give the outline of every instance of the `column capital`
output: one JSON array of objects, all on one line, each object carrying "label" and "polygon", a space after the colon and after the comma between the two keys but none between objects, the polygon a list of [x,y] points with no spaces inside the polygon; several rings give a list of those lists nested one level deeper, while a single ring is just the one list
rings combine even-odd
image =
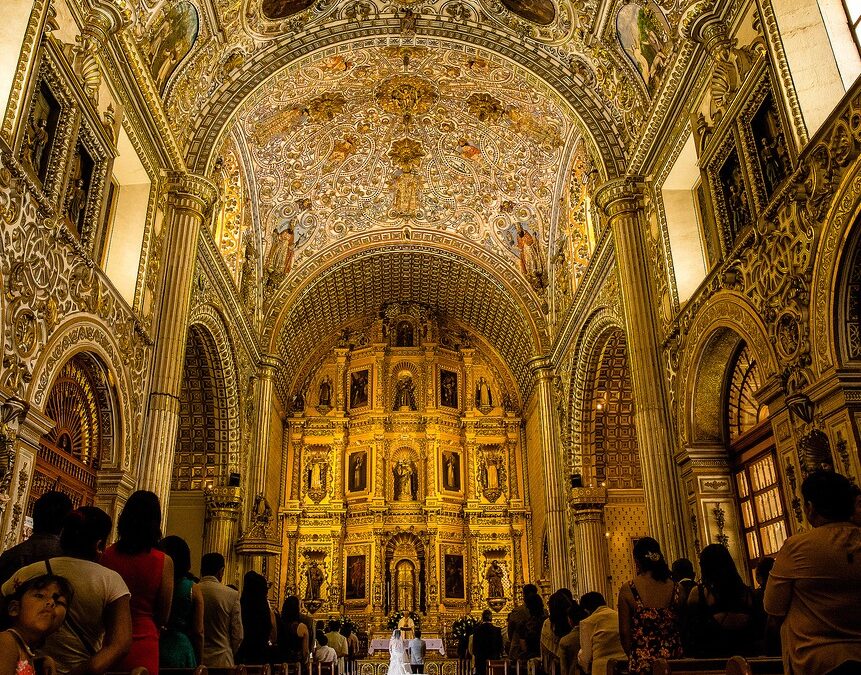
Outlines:
[{"label": "column capital", "polygon": [[265,374],[267,374],[271,376],[272,372],[285,364],[279,356],[271,354],[266,354],[261,356],[258,362],[258,369],[262,371],[271,371]]},{"label": "column capital", "polygon": [[555,365],[549,356],[544,355],[531,359],[527,364],[532,374],[539,380],[552,379],[555,375]]},{"label": "column capital", "polygon": [[206,507],[209,514],[226,511],[235,513],[237,516],[241,503],[241,491],[239,487],[221,486],[206,489],[204,493]]},{"label": "column capital", "polygon": [[722,18],[715,0],[697,0],[684,11],[680,20],[680,32],[687,39],[704,46],[710,55],[714,56],[718,52],[719,48],[730,43],[728,23]]},{"label": "column capital", "polygon": [[572,488],[569,493],[569,504],[574,511],[588,509],[601,509],[607,503],[607,490],[603,487],[585,487],[581,488]]},{"label": "column capital", "polygon": [[213,206],[218,197],[218,191],[215,185],[208,179],[200,175],[186,172],[168,171],[165,178],[165,189],[169,199],[177,206],[194,210],[202,216]]},{"label": "column capital", "polygon": [[99,47],[106,44],[111,35],[122,30],[132,23],[132,13],[126,0],[90,0],[89,9],[83,31],[87,36],[92,38]]},{"label": "column capital", "polygon": [[595,195],[596,202],[601,212],[608,218],[642,209],[644,201],[645,183],[642,177],[636,176],[627,176],[620,178],[612,179],[599,187]]}]

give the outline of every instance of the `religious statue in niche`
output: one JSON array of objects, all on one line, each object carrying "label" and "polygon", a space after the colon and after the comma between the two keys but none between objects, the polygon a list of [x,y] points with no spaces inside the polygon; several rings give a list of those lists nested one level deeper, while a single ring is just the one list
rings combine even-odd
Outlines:
[{"label": "religious statue in niche", "polygon": [[406,459],[401,459],[394,464],[393,471],[395,480],[394,485],[394,495],[395,501],[414,501],[417,499],[418,487],[418,478],[416,468],[414,463]]},{"label": "religious statue in niche", "polygon": [[461,491],[460,468],[460,455],[455,452],[442,452],[443,478],[442,483],[445,490],[456,492]]},{"label": "religious statue in niche", "polygon": [[328,410],[331,408],[332,384],[330,377],[326,376],[321,381],[319,385],[318,398],[318,410]]},{"label": "religious statue in niche", "polygon": [[71,162],[70,179],[66,197],[66,216],[74,231],[80,236],[83,232],[84,222],[93,167],[93,160],[82,144],[78,143]]},{"label": "religious statue in niche", "polygon": [[253,314],[255,308],[257,291],[256,253],[255,248],[251,240],[251,235],[249,234],[244,247],[243,263],[241,268],[240,297],[243,306],[249,314]]},{"label": "religious statue in niche", "polygon": [[365,582],[366,574],[366,559],[365,555],[348,555],[346,561],[346,577],[345,600],[361,600],[366,598],[366,586]]},{"label": "religious statue in niche", "polygon": [[367,369],[351,373],[350,378],[350,407],[355,408],[364,406],[368,404],[368,391],[369,371]]},{"label": "religious statue in niche", "polygon": [[34,173],[41,178],[43,175],[43,169],[45,157],[45,151],[48,145],[50,139],[47,129],[47,119],[42,116],[37,119],[31,118],[25,141],[24,156]]},{"label": "religious statue in niche", "polygon": [[476,386],[475,399],[475,405],[479,410],[485,414],[491,410],[493,406],[492,392],[486,378],[481,376]]},{"label": "religious statue in niche", "polygon": [[60,117],[61,108],[44,81],[35,91],[31,113],[28,123],[23,144],[21,157],[25,166],[29,166],[33,173],[43,183],[47,177],[50,156]]},{"label": "religious statue in niche", "polygon": [[279,278],[289,273],[292,265],[295,240],[294,228],[292,222],[288,222],[279,232],[278,228],[273,229],[273,237],[266,265],[266,270],[269,275],[274,277]]},{"label": "religious statue in niche", "polygon": [[328,475],[328,465],[324,458],[318,457],[311,461],[306,471],[306,488],[308,496],[316,503],[322,500],[327,491]]},{"label": "religious statue in niche", "polygon": [[361,492],[367,489],[367,452],[356,452],[351,454],[348,464],[348,488],[350,492]]},{"label": "religious statue in niche", "polygon": [[396,327],[396,338],[395,347],[414,347],[414,330],[412,324],[408,321],[399,321]]},{"label": "religious statue in niche", "polygon": [[291,413],[300,413],[304,411],[305,404],[304,397],[301,391],[297,391],[294,395],[291,401],[290,407]]},{"label": "religious statue in niche", "polygon": [[769,199],[778,186],[789,174],[791,170],[791,164],[778,112],[769,93],[764,100],[750,123],[758,151],[757,155],[766,190],[766,194]]},{"label": "religious statue in niche", "polygon": [[417,410],[415,395],[415,387],[411,375],[402,373],[399,377],[396,387],[393,409],[402,411],[407,410],[413,411]]},{"label": "religious statue in niche", "polygon": [[736,150],[734,148],[725,161],[719,172],[719,178],[723,193],[727,217],[728,239],[727,245],[731,248],[739,233],[752,223],[747,193],[744,179]]},{"label": "religious statue in niche", "polygon": [[503,459],[499,454],[488,453],[481,460],[479,468],[479,483],[482,489],[482,493],[487,500],[493,503],[500,497],[504,489],[505,479],[505,468]]},{"label": "religious statue in niche", "polygon": [[538,240],[519,223],[517,231],[517,239],[516,244],[520,252],[520,266],[522,274],[536,291],[541,291],[547,286],[545,266]]},{"label": "religious statue in niche", "polygon": [[458,390],[457,373],[452,371],[444,370],[440,370],[440,405],[445,407],[458,408]]},{"label": "religious statue in niche", "polygon": [[504,573],[502,568],[497,560],[493,560],[486,570],[485,576],[488,586],[488,598],[500,598],[505,596],[503,583]]},{"label": "religious statue in niche", "polygon": [[445,554],[444,559],[444,581],[445,597],[451,599],[465,599],[464,567],[462,555]]},{"label": "religious statue in niche", "polygon": [[316,561],[311,561],[306,571],[306,586],[304,598],[305,602],[321,600],[321,590],[322,586],[325,581],[325,574]]}]

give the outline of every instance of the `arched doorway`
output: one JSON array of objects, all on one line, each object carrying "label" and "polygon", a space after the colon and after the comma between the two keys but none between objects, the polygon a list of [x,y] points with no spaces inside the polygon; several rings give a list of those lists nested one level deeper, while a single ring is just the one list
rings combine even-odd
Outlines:
[{"label": "arched doorway", "polygon": [[426,612],[426,572],[425,549],[420,539],[413,534],[401,532],[391,537],[386,545],[384,553],[385,575],[385,614],[398,610]]},{"label": "arched doorway", "polygon": [[48,490],[59,490],[69,495],[75,507],[94,504],[96,498],[97,472],[102,462],[112,456],[117,435],[116,398],[108,371],[99,358],[90,353],[82,352],[69,359],[60,370],[47,396],[44,411],[55,424],[40,440],[33,481],[27,507],[27,515],[32,514],[33,503]]}]

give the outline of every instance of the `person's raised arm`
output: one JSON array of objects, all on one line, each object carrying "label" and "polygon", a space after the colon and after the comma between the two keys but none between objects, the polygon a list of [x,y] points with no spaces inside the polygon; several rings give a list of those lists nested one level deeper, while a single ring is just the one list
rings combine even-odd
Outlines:
[{"label": "person's raised arm", "polygon": [[197,584],[194,584],[191,589],[192,607],[192,617],[189,635],[198,663],[202,661],[204,637],[204,601],[202,592]]},{"label": "person's raised arm", "polygon": [[79,668],[72,671],[73,675],[85,673],[99,675],[114,668],[130,649],[132,644],[132,625],[130,607],[130,595],[124,595],[107,605],[103,613],[103,621],[105,629],[105,633],[101,649]]},{"label": "person's raised arm", "polygon": [[166,626],[169,620],[172,603],[174,584],[174,567],[172,559],[167,555],[165,555],[161,582],[158,593],[155,611],[155,619],[157,626],[162,627]]}]

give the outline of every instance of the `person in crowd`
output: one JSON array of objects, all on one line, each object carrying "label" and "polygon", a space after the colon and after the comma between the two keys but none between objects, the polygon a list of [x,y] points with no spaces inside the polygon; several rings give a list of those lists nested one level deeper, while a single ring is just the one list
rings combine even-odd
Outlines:
[{"label": "person in crowd", "polygon": [[349,622],[342,622],[340,632],[342,636],[344,636],[347,641],[348,647],[348,662],[357,659],[359,648],[359,642],[358,635],[351,628]]},{"label": "person in crowd", "polygon": [[203,598],[204,610],[204,638],[201,665],[216,668],[231,667],[235,665],[235,655],[243,639],[243,628],[241,614],[240,593],[236,590],[228,587],[222,583],[225,569],[225,560],[222,554],[215,552],[203,554],[201,561],[201,580],[198,584]]},{"label": "person in crowd", "polygon": [[191,564],[190,550],[185,540],[178,536],[170,535],[159,541],[159,549],[169,556],[173,564],[174,587],[170,615],[159,641],[159,662],[161,668],[193,668],[199,665],[202,656],[203,646],[204,617],[203,598],[200,589],[190,576]]},{"label": "person in crowd", "polygon": [[166,625],[169,618],[173,594],[174,576],[172,560],[157,548],[161,535],[161,511],[159,499],[153,492],[140,490],[130,496],[119,517],[117,525],[118,541],[106,549],[101,559],[101,564],[117,572],[124,580],[131,593],[131,606],[133,643],[131,649],[119,666],[127,671],[137,667],[146,667],[149,672],[158,672],[160,627]]},{"label": "person in crowd", "polygon": [[531,596],[538,596],[538,588],[533,584],[525,584],[522,589],[524,604],[516,606],[509,614],[507,618],[507,636],[509,643],[509,659],[512,661],[524,660],[525,656],[521,649],[521,641],[519,637],[515,640],[515,635],[521,636],[525,634],[526,630],[526,624],[530,617],[527,601]]},{"label": "person in crowd", "polygon": [[[57,631],[65,620],[69,602],[73,596],[71,586],[65,578],[48,574],[29,579],[13,589],[11,596],[6,599],[5,607],[9,628],[0,634],[0,675],[36,675],[35,649],[41,646],[47,637]],[[40,665],[39,673],[49,671],[57,666],[52,661]]]},{"label": "person in crowd", "polygon": [[812,529],[792,536],[786,540],[777,555],[765,591],[764,604],[767,614],[783,619],[781,637],[784,666],[787,673],[813,675],[835,672],[861,673],[861,528],[849,522],[855,507],[851,484],[845,477],[830,471],[815,471],[807,476],[801,486],[805,514]]},{"label": "person in crowd", "polygon": [[540,650],[542,666],[545,673],[550,674],[559,664],[559,642],[561,638],[569,633],[570,629],[568,618],[568,611],[573,602],[573,597],[567,587],[554,592],[548,600],[548,616],[543,623],[540,640]]},{"label": "person in crowd", "polygon": [[681,592],[679,585],[672,581],[669,568],[657,541],[650,537],[642,537],[634,544],[633,553],[637,574],[635,579],[622,586],[618,597],[619,629],[622,645],[629,658],[629,672],[634,673],[650,673],[653,662],[659,658],[679,658],[682,654],[682,641],[680,632]]},{"label": "person in crowd", "polygon": [[853,484],[854,508],[852,516],[850,518],[850,522],[857,526],[861,526],[861,488]]},{"label": "person in crowd", "polygon": [[485,675],[487,661],[501,658],[503,651],[503,642],[501,629],[493,624],[491,609],[485,609],[482,613],[481,622],[475,628],[473,632],[473,654],[475,662],[475,675]]},{"label": "person in crowd", "polygon": [[283,604],[281,618],[283,628],[279,630],[279,648],[281,660],[286,663],[297,663],[301,665],[301,670],[307,674],[310,645],[310,635],[306,625],[301,619],[299,597],[292,595],[286,598]]},{"label": "person in crowd", "polygon": [[62,555],[60,535],[64,520],[72,510],[72,503],[68,496],[58,491],[48,491],[36,500],[33,506],[33,534],[25,541],[5,551],[0,557],[0,584],[9,579],[17,570],[30,564]]},{"label": "person in crowd", "polygon": [[338,662],[338,657],[336,651],[329,644],[326,634],[321,631],[317,631],[316,638],[317,647],[314,651],[313,661],[317,663],[323,663],[334,664]]},{"label": "person in crowd", "polygon": [[580,640],[581,648],[578,658],[580,666],[585,673],[593,673],[603,675],[606,671],[607,662],[611,659],[623,660],[626,656],[621,644],[619,632],[619,616],[617,612],[607,606],[604,596],[600,593],[592,591],[583,595],[580,600],[581,609],[588,615],[580,622]]},{"label": "person in crowd", "polygon": [[681,589],[681,597],[682,603],[685,603],[691,591],[696,585],[693,563],[688,558],[680,558],[673,562],[671,569],[671,575],[674,582],[680,585]]},{"label": "person in crowd", "polygon": [[521,626],[512,639],[519,642],[520,659],[527,661],[531,659],[540,659],[541,653],[541,632],[546,616],[543,601],[538,593],[526,597],[525,602],[528,613],[527,619]]},{"label": "person in crowd", "polygon": [[426,643],[422,638],[420,629],[416,628],[414,632],[414,637],[409,640],[407,646],[409,653],[409,659],[412,672],[418,674],[423,672],[426,650]]},{"label": "person in crowd", "polygon": [[770,573],[774,564],[774,558],[765,556],[757,562],[754,574],[758,587],[753,590],[753,598],[756,621],[756,637],[757,643],[754,647],[754,653],[763,654],[769,656],[780,656],[781,652],[780,647],[779,622],[764,611],[764,595]]},{"label": "person in crowd", "polygon": [[129,590],[120,575],[97,562],[111,532],[112,524],[111,518],[99,508],[86,506],[78,509],[69,514],[64,522],[61,538],[62,556],[31,564],[19,570],[2,587],[2,595],[11,595],[14,589],[33,577],[49,574],[61,576],[71,581],[74,590],[63,625],[46,639],[39,655],[53,658],[59,673],[93,673],[97,675],[118,668],[121,660],[132,646],[132,627]]},{"label": "person in crowd", "polygon": [[762,634],[763,627],[757,624],[753,592],[742,580],[728,549],[721,544],[709,544],[701,551],[699,559],[702,580],[689,594],[686,613],[687,635],[685,654],[690,657],[701,658],[728,658],[734,655],[748,656],[756,652],[754,648],[757,637]]},{"label": "person in crowd", "polygon": [[338,661],[339,671],[343,673],[345,669],[346,659],[349,653],[349,647],[346,638],[340,634],[341,622],[337,619],[333,619],[328,622],[327,631],[328,645],[334,649],[338,656]]},{"label": "person in crowd", "polygon": [[580,623],[586,615],[579,602],[572,600],[567,609],[566,617],[567,633],[559,639],[557,650],[560,675],[578,675],[579,671],[578,662],[578,657],[581,647]]},{"label": "person in crowd", "polygon": [[275,656],[273,648],[277,641],[276,617],[268,602],[268,582],[265,577],[254,571],[249,571],[244,576],[243,587],[240,602],[243,631],[243,640],[237,654],[237,663],[256,665],[272,663]]}]

